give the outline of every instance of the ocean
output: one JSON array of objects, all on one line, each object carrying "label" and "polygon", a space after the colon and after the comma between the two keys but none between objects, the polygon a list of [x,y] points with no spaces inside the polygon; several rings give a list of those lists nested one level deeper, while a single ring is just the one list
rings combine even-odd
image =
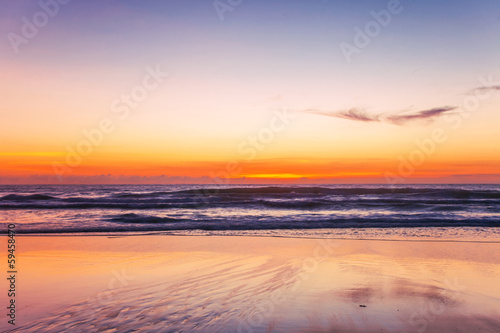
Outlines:
[{"label": "ocean", "polygon": [[386,235],[404,237],[449,237],[481,238],[493,235],[499,236],[500,218],[500,185],[258,185],[47,185],[1,185],[0,190],[0,220],[2,232],[6,232],[8,224],[14,224],[18,234],[35,234],[156,233],[213,235],[217,234],[316,237],[340,236],[357,237],[369,236],[377,238]]}]

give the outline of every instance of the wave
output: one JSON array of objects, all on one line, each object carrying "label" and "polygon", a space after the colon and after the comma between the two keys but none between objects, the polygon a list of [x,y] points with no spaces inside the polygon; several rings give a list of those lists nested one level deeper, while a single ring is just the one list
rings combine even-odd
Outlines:
[{"label": "wave", "polygon": [[92,201],[78,202],[42,203],[0,204],[0,210],[77,210],[100,209],[112,209],[155,210],[183,209],[198,210],[221,208],[230,208],[235,209],[240,208],[298,210],[320,210],[324,209],[333,210],[339,210],[360,209],[369,210],[382,208],[387,209],[411,211],[431,210],[456,211],[462,211],[468,209],[464,206],[473,204],[482,207],[486,210],[496,212],[500,212],[500,207],[499,203],[491,200],[487,201],[469,200],[442,200],[438,201],[428,200],[418,200],[413,201],[405,200],[376,200],[372,199],[368,200],[332,201],[323,200],[321,201],[273,201],[260,199],[253,201],[235,201],[225,202],[221,201],[172,203],[172,202],[97,202]]},{"label": "wave", "polygon": [[255,188],[239,187],[233,188],[215,188],[195,189],[166,193],[171,194],[208,195],[222,195],[226,194],[235,195],[272,195],[277,194],[281,195],[285,194],[302,195],[333,195],[348,196],[371,195],[399,194],[420,195],[437,197],[468,198],[483,198],[500,199],[500,191],[494,190],[482,190],[450,189],[420,188],[415,188],[411,187],[401,188],[382,187],[376,188],[362,188],[364,187],[355,188],[302,187],[259,187]]},{"label": "wave", "polygon": [[[177,196],[182,197],[203,196],[207,197],[216,196],[232,195],[271,196],[277,195],[308,196],[325,196],[329,195],[348,196],[379,195],[399,195],[435,197],[460,198],[471,198],[500,199],[500,190],[489,190],[441,188],[391,187],[392,186],[374,187],[290,187],[268,186],[270,187],[234,187],[226,188],[212,187],[183,190],[140,192],[113,192],[104,197],[111,198],[156,198],[166,196],[174,197]],[[42,194],[25,195],[13,194],[8,194],[0,198],[0,200],[12,201],[13,200],[52,200],[58,198],[50,195]]]},{"label": "wave", "polygon": [[52,196],[40,194],[26,195],[9,194],[2,197],[0,197],[0,201],[19,201],[24,202],[29,201],[50,200],[57,200],[58,198]]},{"label": "wave", "polygon": [[196,221],[184,219],[129,213],[131,214],[120,214],[113,216],[107,216],[102,220],[103,224],[83,226],[79,225],[61,227],[48,229],[35,226],[28,229],[24,229],[21,233],[66,233],[105,232],[135,232],[188,231],[200,230],[205,231],[234,231],[285,230],[339,229],[392,228],[421,228],[474,227],[500,227],[500,221],[496,219],[487,220],[481,219],[445,220],[447,219],[429,217],[423,218],[408,218],[404,216],[361,218],[350,218],[334,217],[323,220],[317,220],[313,219],[292,221],[288,220],[274,220],[256,221],[252,219],[225,220],[221,219],[203,220]]},{"label": "wave", "polygon": [[303,210],[316,209],[374,209],[382,207],[404,210],[418,210],[439,209],[446,206],[443,210],[451,210],[453,206],[458,210],[462,210],[472,205],[479,206],[491,211],[500,211],[500,190],[414,188],[410,187],[396,188],[383,187],[369,188],[364,187],[348,188],[308,187],[273,187],[253,187],[207,188],[168,191],[128,192],[122,191],[91,196],[87,195],[73,195],[69,193],[56,195],[40,194],[21,195],[17,194],[8,194],[0,198],[0,210],[73,209],[186,209],[232,208],[295,209]]},{"label": "wave", "polygon": [[105,220],[112,222],[128,223],[149,224],[167,223],[180,222],[186,222],[186,219],[182,219],[166,217],[151,216],[143,215],[132,213],[123,214],[114,216],[108,216]]},{"label": "wave", "polygon": [[[183,197],[200,196],[235,195],[271,196],[275,195],[316,196],[334,195],[345,196],[376,195],[381,195],[402,194],[411,196],[420,195],[436,197],[471,198],[481,198],[500,199],[500,190],[489,190],[441,188],[393,187],[389,186],[373,187],[295,187],[270,186],[268,187],[232,187],[228,188],[212,187],[182,190],[141,192],[114,192],[108,195],[109,198],[153,198],[165,196],[179,196]],[[0,200],[49,200],[58,198],[49,195],[41,194],[28,195],[8,194],[0,198]]]}]

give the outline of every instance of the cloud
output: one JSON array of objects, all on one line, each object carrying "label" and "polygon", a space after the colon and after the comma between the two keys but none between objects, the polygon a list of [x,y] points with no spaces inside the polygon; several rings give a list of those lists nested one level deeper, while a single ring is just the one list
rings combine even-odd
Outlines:
[{"label": "cloud", "polygon": [[361,109],[354,108],[346,111],[342,111],[338,113],[337,117],[352,120],[368,122],[379,121],[379,116],[377,115],[373,115],[367,114],[365,110]]},{"label": "cloud", "polygon": [[409,122],[425,120],[431,120],[431,121],[440,116],[456,109],[456,107],[450,106],[444,106],[442,107],[438,107],[426,110],[419,111],[412,114],[398,115],[389,116],[385,118],[387,121],[397,125],[403,125]]},{"label": "cloud", "polygon": [[352,108],[347,110],[333,111],[324,111],[317,109],[307,109],[302,112],[331,117],[364,122],[386,122],[397,125],[404,125],[411,122],[420,121],[431,121],[438,117],[456,109],[458,107],[450,106],[443,106],[430,109],[418,111],[417,112],[402,114],[397,114],[386,116],[383,114],[370,114],[366,112],[366,110],[358,108]]},{"label": "cloud", "polygon": [[500,85],[493,85],[489,86],[482,86],[474,89],[474,90],[485,91],[499,91],[500,89]]},{"label": "cloud", "polygon": [[323,111],[316,109],[308,109],[303,112],[314,114],[323,115],[331,117],[340,118],[358,121],[368,122],[379,121],[379,116],[367,114],[365,110],[357,108],[351,108],[353,109],[338,111]]}]

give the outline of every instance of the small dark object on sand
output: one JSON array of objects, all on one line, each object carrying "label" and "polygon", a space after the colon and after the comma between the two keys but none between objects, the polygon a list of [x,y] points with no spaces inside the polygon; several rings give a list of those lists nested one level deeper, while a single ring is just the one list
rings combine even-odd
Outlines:
[{"label": "small dark object on sand", "polygon": [[359,305],[359,307],[366,307],[366,305]]}]

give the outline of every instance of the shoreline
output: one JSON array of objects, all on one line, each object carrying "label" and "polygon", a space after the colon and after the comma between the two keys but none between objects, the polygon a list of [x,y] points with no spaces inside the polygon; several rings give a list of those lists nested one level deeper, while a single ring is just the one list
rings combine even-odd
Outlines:
[{"label": "shoreline", "polygon": [[[437,239],[389,239],[367,238],[356,238],[314,237],[287,236],[271,235],[195,235],[173,234],[165,234],[161,233],[153,234],[134,234],[128,235],[106,234],[82,234],[58,233],[37,234],[16,234],[16,237],[95,237],[118,238],[150,236],[164,236],[187,237],[238,237],[261,238],[274,238],[295,239],[318,240],[325,240],[370,241],[393,242],[415,242],[419,243],[423,242],[434,243],[469,243],[500,244],[500,240],[496,241],[470,240]],[[6,236],[8,234],[2,234]]]},{"label": "shoreline", "polygon": [[[17,236],[38,237],[90,237],[94,236],[103,237],[155,236],[212,237],[254,237],[304,239],[318,239],[380,241],[436,242],[481,243],[500,243],[500,227],[430,227],[426,228],[414,227],[407,228],[342,228],[320,229],[295,229],[239,230],[204,230],[200,229],[165,231],[113,231],[91,232],[50,232],[16,233]],[[436,235],[433,231],[439,231],[442,235]],[[413,234],[406,234],[409,230]]]}]

